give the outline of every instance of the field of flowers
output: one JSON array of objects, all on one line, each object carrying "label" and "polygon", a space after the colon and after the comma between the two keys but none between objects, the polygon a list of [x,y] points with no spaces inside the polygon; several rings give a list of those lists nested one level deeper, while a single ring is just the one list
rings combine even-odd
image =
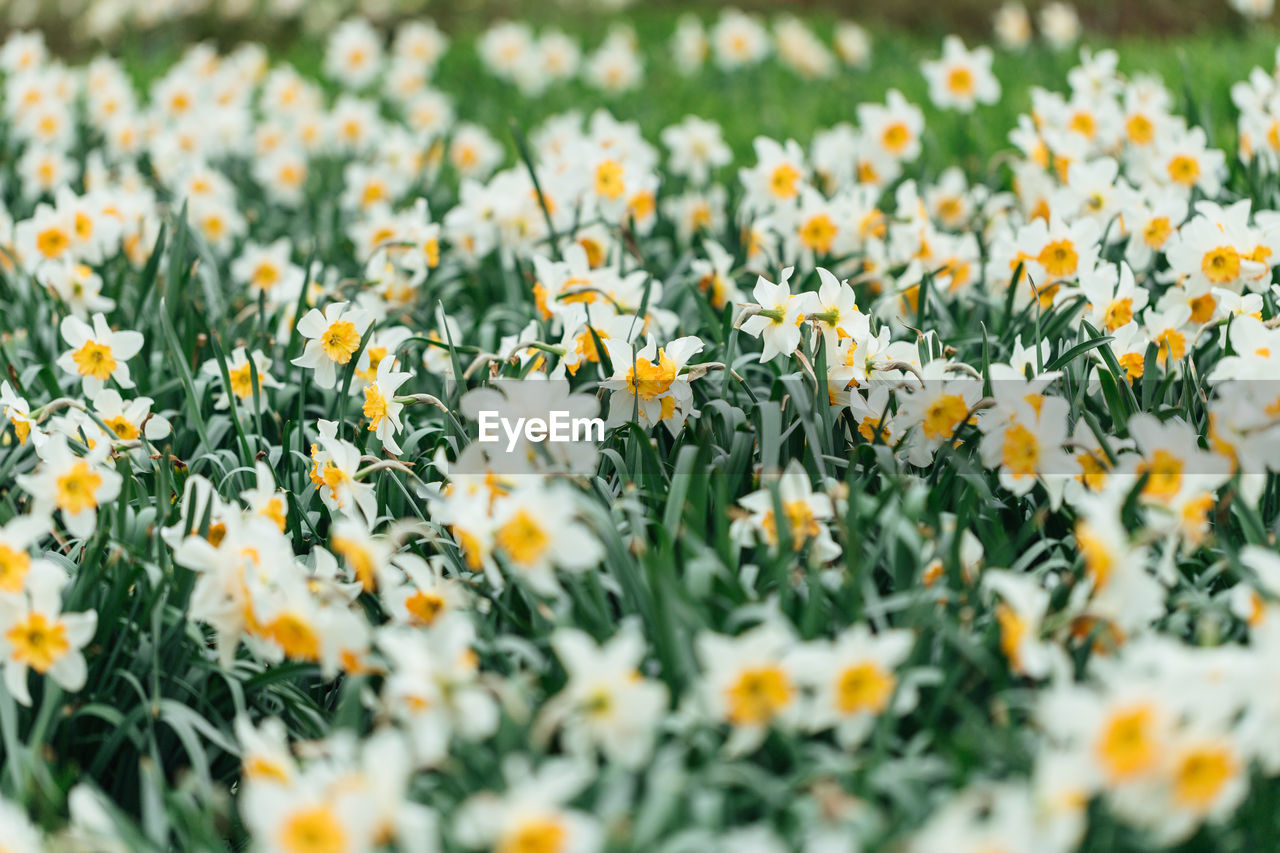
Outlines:
[{"label": "field of flowers", "polygon": [[[327,20],[286,45],[193,43],[162,53],[84,49],[82,40],[161,24],[122,16],[165,4],[85,4],[66,58],[57,32],[13,31],[0,48],[0,850],[591,853],[1272,850],[1280,843],[1280,310],[1280,60],[1272,29],[1201,37],[1196,52],[1092,50],[1070,5],[1002,6],[988,46],[879,40],[861,27],[723,10],[632,29],[625,10],[599,39],[504,20],[459,40],[421,16]],[[531,430],[487,442],[484,418],[544,418],[555,411],[604,422],[601,440],[546,442]],[[1238,13],[1266,16],[1270,2],[1232,0]]]}]

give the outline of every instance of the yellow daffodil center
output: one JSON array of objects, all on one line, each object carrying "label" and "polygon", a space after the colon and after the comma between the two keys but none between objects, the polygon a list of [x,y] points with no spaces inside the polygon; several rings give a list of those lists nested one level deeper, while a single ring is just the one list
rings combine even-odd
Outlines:
[{"label": "yellow daffodil center", "polygon": [[1190,751],[1180,758],[1174,772],[1174,797],[1180,804],[1197,811],[1204,811],[1214,802],[1236,771],[1236,762],[1229,748],[1217,746],[1203,746]]},{"label": "yellow daffodil center", "polygon": [[964,212],[963,203],[960,198],[953,196],[948,196],[939,202],[937,208],[937,216],[945,223],[951,224],[960,219]]},{"label": "yellow daffodil center", "polygon": [[439,263],[440,248],[438,239],[434,238],[429,238],[423,245],[423,250],[429,268],[435,268]]},{"label": "yellow daffodil center", "polygon": [[1265,245],[1259,244],[1252,252],[1245,255],[1248,259],[1263,265],[1265,267],[1269,267],[1272,265],[1268,261],[1272,254],[1271,249]]},{"label": "yellow daffodil center", "polygon": [[92,236],[94,228],[92,218],[81,211],[77,211],[74,216],[74,230],[77,238],[83,241],[88,241]]},{"label": "yellow daffodil center", "polygon": [[900,154],[907,146],[911,139],[911,133],[906,124],[899,122],[894,122],[884,129],[882,136],[882,143],[888,152],[895,155]]},{"label": "yellow daffodil center", "polygon": [[656,211],[656,201],[652,193],[645,191],[634,194],[629,200],[627,206],[632,219],[636,221],[646,220]]},{"label": "yellow daffodil center", "polygon": [[36,249],[48,259],[55,259],[61,256],[70,246],[69,235],[60,228],[54,227],[46,229],[38,234],[36,238]]},{"label": "yellow daffodil center", "polygon": [[258,264],[253,273],[251,280],[251,286],[260,290],[267,290],[279,282],[280,278],[280,273],[277,267],[273,263],[263,262]]},{"label": "yellow daffodil center", "polygon": [[601,241],[587,237],[582,237],[577,240],[578,245],[582,247],[587,257],[588,266],[592,269],[599,268],[607,259],[607,248]]},{"label": "yellow daffodil center", "polygon": [[25,664],[40,673],[47,673],[57,661],[70,651],[70,644],[66,636],[66,627],[59,621],[50,621],[40,612],[31,612],[26,619],[15,623],[6,633],[6,638],[12,648],[11,656],[14,661]]},{"label": "yellow daffodil center", "polygon": [[[575,374],[582,362],[598,363],[600,355],[590,328],[577,335],[575,342],[575,353],[580,357],[580,361],[568,367],[570,373]],[[597,329],[596,334],[601,341],[608,339],[608,335]]]},{"label": "yellow daffodil center", "polygon": [[1081,474],[1077,477],[1087,488],[1093,491],[1100,491],[1106,481],[1108,466],[1105,458],[1094,452],[1085,451],[1076,454],[1076,458],[1081,468]]},{"label": "yellow daffodil center", "polygon": [[949,92],[955,96],[966,97],[973,95],[975,87],[974,76],[968,68],[956,67],[949,72],[946,79],[946,85]]},{"label": "yellow daffodil center", "polygon": [[273,521],[282,533],[286,526],[286,514],[283,500],[278,497],[272,497],[257,510],[258,514]]},{"label": "yellow daffodil center", "polygon": [[1022,643],[1027,633],[1028,627],[1026,621],[1011,607],[1006,604],[999,604],[996,610],[996,617],[1000,630],[1000,648],[1015,669],[1020,671],[1022,664]]},{"label": "yellow daffodil center", "polygon": [[926,410],[922,428],[929,440],[949,439],[968,413],[968,406],[959,394],[945,394],[939,396]]},{"label": "yellow daffodil center", "polygon": [[1177,155],[1169,161],[1167,169],[1170,179],[1176,183],[1185,186],[1193,186],[1200,176],[1200,165],[1196,159],[1187,155]]},{"label": "yellow daffodil center", "polygon": [[1126,297],[1112,301],[1106,310],[1104,320],[1107,330],[1113,332],[1133,319],[1132,298]]},{"label": "yellow daffodil center", "polygon": [[1181,459],[1164,449],[1158,449],[1153,453],[1149,462],[1141,463],[1137,468],[1138,475],[1147,474],[1148,478],[1143,490],[1144,495],[1168,500],[1176,496],[1181,486],[1184,463]]},{"label": "yellow daffodil center", "polygon": [[321,806],[316,806],[298,811],[285,821],[280,833],[280,846],[288,853],[341,853],[348,848],[346,833],[338,819],[327,809]]},{"label": "yellow daffodil center", "polygon": [[1145,369],[1145,362],[1142,353],[1131,352],[1120,355],[1117,359],[1120,365],[1124,368],[1127,375],[1130,380],[1137,379],[1142,377]]},{"label": "yellow daffodil center", "polygon": [[482,568],[485,555],[485,550],[479,538],[473,534],[456,525],[450,528],[463,555],[467,568],[474,572]]},{"label": "yellow daffodil center", "polygon": [[1092,139],[1096,135],[1097,129],[1097,122],[1093,115],[1086,111],[1079,111],[1072,116],[1069,122],[1068,127],[1073,131],[1088,139]]},{"label": "yellow daffodil center", "polygon": [[1158,349],[1158,360],[1162,367],[1171,356],[1173,360],[1180,360],[1186,354],[1186,336],[1181,332],[1174,329],[1167,329],[1152,338]]},{"label": "yellow daffodil center", "polygon": [[[364,369],[357,369],[355,374],[368,382],[373,382],[376,377],[378,368],[383,358],[389,354],[386,347],[370,345],[365,351],[368,362],[368,367]],[[438,334],[433,331],[428,334],[432,340],[439,340]]]},{"label": "yellow daffodil center", "polygon": [[218,243],[226,232],[226,224],[221,216],[216,214],[210,214],[203,219],[200,224],[206,238],[213,243]]},{"label": "yellow daffodil center", "polygon": [[1182,521],[1182,526],[1188,538],[1194,542],[1201,542],[1208,528],[1208,515],[1215,502],[1214,494],[1206,492],[1186,502],[1181,511]]},{"label": "yellow daffodil center", "polygon": [[1150,249],[1158,249],[1163,246],[1173,231],[1172,225],[1168,217],[1156,217],[1149,221],[1143,230],[1143,240]]},{"label": "yellow daffodil center", "polygon": [[610,200],[616,200],[621,197],[625,190],[623,178],[623,168],[619,163],[613,160],[605,160],[597,166],[595,176],[595,190],[597,194]]},{"label": "yellow daffodil center", "polygon": [[626,381],[629,390],[644,400],[651,400],[667,392],[676,378],[676,368],[674,363],[666,354],[664,350],[658,349],[658,360],[656,364],[645,357],[638,357],[628,371]]},{"label": "yellow daffodil center", "polygon": [[1212,283],[1221,284],[1232,281],[1238,277],[1240,269],[1240,257],[1238,251],[1232,246],[1220,246],[1208,252],[1203,256],[1201,269],[1206,278]]},{"label": "yellow daffodil center", "polygon": [[25,578],[29,570],[31,563],[30,555],[25,551],[15,549],[6,544],[0,542],[0,592],[13,593],[18,593],[22,591]]},{"label": "yellow daffodil center", "polygon": [[[808,541],[821,533],[821,525],[817,520],[809,503],[804,500],[783,502],[783,512],[788,524],[793,549],[800,550]],[[778,532],[773,511],[767,511],[762,522],[770,542],[776,544],[778,540]]]},{"label": "yellow daffodil center", "polygon": [[549,535],[527,510],[520,509],[495,532],[495,541],[515,564],[522,566],[532,566],[537,564],[550,546],[551,542]]},{"label": "yellow daffodil center", "polygon": [[788,676],[780,667],[769,665],[744,670],[727,690],[728,720],[735,725],[763,725],[768,723],[789,705],[793,696],[793,687]]},{"label": "yellow daffodil center", "polygon": [[895,685],[895,678],[893,674],[886,671],[873,662],[867,661],[846,668],[837,678],[835,698],[836,707],[842,714],[851,714],[867,712],[880,714],[887,706]]},{"label": "yellow daffodil center", "polygon": [[242,365],[232,368],[228,371],[232,393],[238,398],[245,399],[251,395],[253,386],[251,366],[248,361]]},{"label": "yellow daffodil center", "polygon": [[830,252],[837,232],[837,228],[831,217],[824,213],[820,213],[807,220],[799,231],[799,239],[804,246],[813,251],[820,254],[825,254]]},{"label": "yellow daffodil center", "polygon": [[5,416],[9,418],[20,445],[25,445],[28,439],[31,429],[31,425],[30,421],[16,412],[16,410],[10,407],[5,407],[4,412]]},{"label": "yellow daffodil center", "polygon": [[1101,764],[1113,781],[1127,780],[1146,771],[1155,765],[1159,752],[1155,739],[1155,711],[1146,705],[1124,709],[1113,715],[1103,728],[1096,745],[1096,752]]},{"label": "yellow daffodil center", "polygon": [[73,361],[77,368],[79,375],[92,377],[105,382],[117,368],[117,363],[112,354],[110,347],[100,344],[90,339],[72,354]]},{"label": "yellow daffodil center", "polygon": [[322,348],[328,358],[339,364],[347,364],[360,345],[360,335],[354,324],[349,321],[339,320],[330,325],[321,338]]},{"label": "yellow daffodil center", "polygon": [[366,591],[372,591],[375,587],[377,562],[371,549],[355,539],[343,536],[334,536],[331,541],[333,550],[345,559]]},{"label": "yellow daffodil center", "polygon": [[1076,528],[1076,540],[1084,561],[1084,566],[1087,577],[1092,581],[1095,591],[1106,587],[1115,566],[1115,560],[1111,552],[1085,521],[1080,521]]},{"label": "yellow daffodil center", "polygon": [[415,622],[425,625],[431,625],[445,608],[445,600],[437,594],[419,590],[406,599],[404,606]]},{"label": "yellow daffodil center", "polygon": [[1190,303],[1191,311],[1190,320],[1195,323],[1201,324],[1206,323],[1212,318],[1217,306],[1217,300],[1211,293],[1207,293],[1193,299]]},{"label": "yellow daffodil center", "polygon": [[123,440],[133,440],[138,438],[140,431],[138,427],[122,415],[118,415],[108,419],[104,419],[104,423],[114,432],[117,437]]},{"label": "yellow daffodil center", "polygon": [[504,836],[497,848],[497,853],[561,853],[566,849],[567,833],[561,822],[551,819],[534,819],[526,821],[512,832]]},{"label": "yellow daffodil center", "polygon": [[278,762],[263,756],[250,756],[243,762],[243,771],[245,776],[250,779],[265,780],[282,783],[288,782],[289,775],[286,769]]},{"label": "yellow daffodil center", "polygon": [[1015,423],[1006,430],[1002,446],[1002,464],[1015,477],[1035,476],[1039,454],[1039,445],[1035,435],[1023,425]]},{"label": "yellow daffodil center", "polygon": [[63,511],[74,515],[97,506],[96,494],[103,481],[103,477],[84,460],[77,460],[67,472],[59,476],[56,481],[56,505]]},{"label": "yellow daffodil center", "polygon": [[364,403],[362,409],[363,414],[370,421],[368,431],[376,431],[384,419],[388,418],[388,402],[379,388],[376,384],[367,386],[364,390]]},{"label": "yellow daffodil center", "polygon": [[1078,263],[1078,255],[1073,243],[1068,239],[1063,239],[1049,243],[1043,248],[1037,259],[1040,264],[1052,278],[1063,278],[1073,275],[1076,271]]},{"label": "yellow daffodil center", "polygon": [[1154,139],[1155,128],[1153,122],[1144,115],[1136,113],[1126,120],[1126,132],[1131,143],[1137,145],[1147,145]]},{"label": "yellow daffodil center", "polygon": [[350,478],[347,473],[331,461],[327,461],[319,472],[321,481],[329,490],[331,498],[341,504],[337,491],[346,484]]},{"label": "yellow daffodil center", "polygon": [[284,612],[271,621],[266,629],[267,635],[279,645],[287,657],[296,660],[318,660],[320,651],[320,641],[318,635],[302,615],[290,612]]},{"label": "yellow daffodil center", "polygon": [[[361,204],[363,208],[368,208],[387,199],[387,192],[385,187],[380,183],[376,181],[369,181],[364,188],[361,197]],[[355,136],[359,134],[349,134],[349,136]]]},{"label": "yellow daffodil center", "polygon": [[798,192],[797,184],[801,174],[795,167],[788,163],[782,163],[774,168],[769,179],[769,190],[776,198],[787,199],[795,197]]}]

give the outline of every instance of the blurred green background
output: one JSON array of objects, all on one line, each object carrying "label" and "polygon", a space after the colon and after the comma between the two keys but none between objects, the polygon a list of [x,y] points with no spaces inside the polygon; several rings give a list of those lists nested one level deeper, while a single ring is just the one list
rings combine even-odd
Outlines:
[{"label": "blurred green background", "polygon": [[[768,17],[784,13],[821,23],[842,19],[853,20],[879,32],[894,31],[932,39],[953,31],[975,41],[990,37],[992,17],[1004,0],[740,0],[728,3],[705,0],[635,0],[619,14],[592,0],[333,0],[291,0],[303,8],[326,10],[320,17],[339,17],[357,5],[369,15],[390,22],[407,17],[430,16],[451,33],[474,34],[496,19],[510,18],[586,32],[599,30],[621,17],[641,24],[648,20],[672,20],[687,11],[712,20],[723,8],[736,8]],[[1073,4],[1087,32],[1100,36],[1157,38],[1214,33],[1241,33],[1260,25],[1244,19],[1223,0],[1076,0]],[[273,21],[259,12],[278,0],[122,0],[149,9],[148,15],[164,16],[167,10],[199,9],[171,27],[188,36],[226,42],[249,36],[272,42],[293,40],[301,31],[295,23]],[[0,0],[0,29],[11,29],[13,19],[38,18],[53,43],[71,50],[70,35],[85,16],[84,6],[101,0]],[[1033,15],[1051,0],[1024,0],[1023,4]]]},{"label": "blurred green background", "polygon": [[[1004,99],[967,117],[931,110],[919,62],[939,53],[942,35],[958,31],[970,44],[992,41],[992,17],[1001,0],[743,0],[734,4],[639,0],[620,12],[604,11],[583,0],[437,0],[428,3],[381,0],[388,31],[406,17],[432,17],[453,39],[432,83],[454,97],[458,117],[480,123],[506,142],[511,121],[527,128],[558,111],[606,106],[619,116],[637,121],[652,140],[663,127],[691,113],[718,120],[736,153],[749,152],[751,140],[759,134],[808,142],[815,130],[853,119],[857,102],[882,99],[887,88],[897,88],[928,111],[925,170],[953,161],[959,150],[974,166],[1007,145],[1007,132],[1029,107],[1029,86],[1066,89],[1066,71],[1078,62],[1078,49],[1054,51],[1037,41],[1023,53],[996,52],[995,71],[1005,89]],[[1075,4],[1084,26],[1083,46],[1119,49],[1121,71],[1158,73],[1176,95],[1178,110],[1195,115],[1210,129],[1213,144],[1232,152],[1235,145],[1235,118],[1229,107],[1228,88],[1256,66],[1273,68],[1277,33],[1274,22],[1246,21],[1223,0],[1080,0]],[[837,21],[854,20],[871,31],[874,61],[868,70],[841,69],[831,80],[806,80],[771,58],[761,66],[724,73],[709,65],[691,78],[680,75],[669,62],[668,42],[680,16],[692,12],[710,26],[726,6],[760,13],[766,25],[780,13],[799,16],[828,44]],[[486,72],[475,53],[475,39],[490,23],[505,18],[527,21],[537,28],[556,27],[580,39],[585,53],[595,47],[613,24],[626,23],[634,27],[646,69],[641,87],[618,95],[598,92],[578,81],[554,86],[543,95],[531,98]],[[286,61],[319,79],[326,29],[310,32],[295,24],[259,19],[228,21],[211,10],[152,28],[127,28],[120,40],[105,44],[75,42],[69,35],[73,24],[56,13],[59,0],[40,0],[39,11],[51,43],[58,52],[78,60],[103,51],[122,57],[142,87],[165,71],[193,39],[207,39],[225,49],[247,40],[268,45],[274,61]],[[1034,18],[1045,0],[1024,3]],[[935,157],[933,147],[949,153]]]},{"label": "blurred green background", "polygon": [[[729,3],[689,0],[637,0],[628,11],[632,14],[675,14],[685,10],[713,16],[722,8],[731,7],[767,15],[786,13],[821,19],[847,18],[875,28],[894,28],[924,36],[938,36],[951,32],[978,39],[990,35],[992,17],[1004,0],[745,0]],[[1087,31],[1114,36],[1135,35],[1155,36],[1195,33],[1210,30],[1243,30],[1249,25],[1223,0],[1079,0],[1071,4],[1076,8]],[[418,4],[423,11],[440,19],[473,26],[476,22],[496,16],[554,21],[565,16],[565,4],[524,0],[457,0]],[[1024,0],[1023,5],[1033,14],[1049,0]],[[580,4],[572,4],[575,17],[584,14]]]}]

